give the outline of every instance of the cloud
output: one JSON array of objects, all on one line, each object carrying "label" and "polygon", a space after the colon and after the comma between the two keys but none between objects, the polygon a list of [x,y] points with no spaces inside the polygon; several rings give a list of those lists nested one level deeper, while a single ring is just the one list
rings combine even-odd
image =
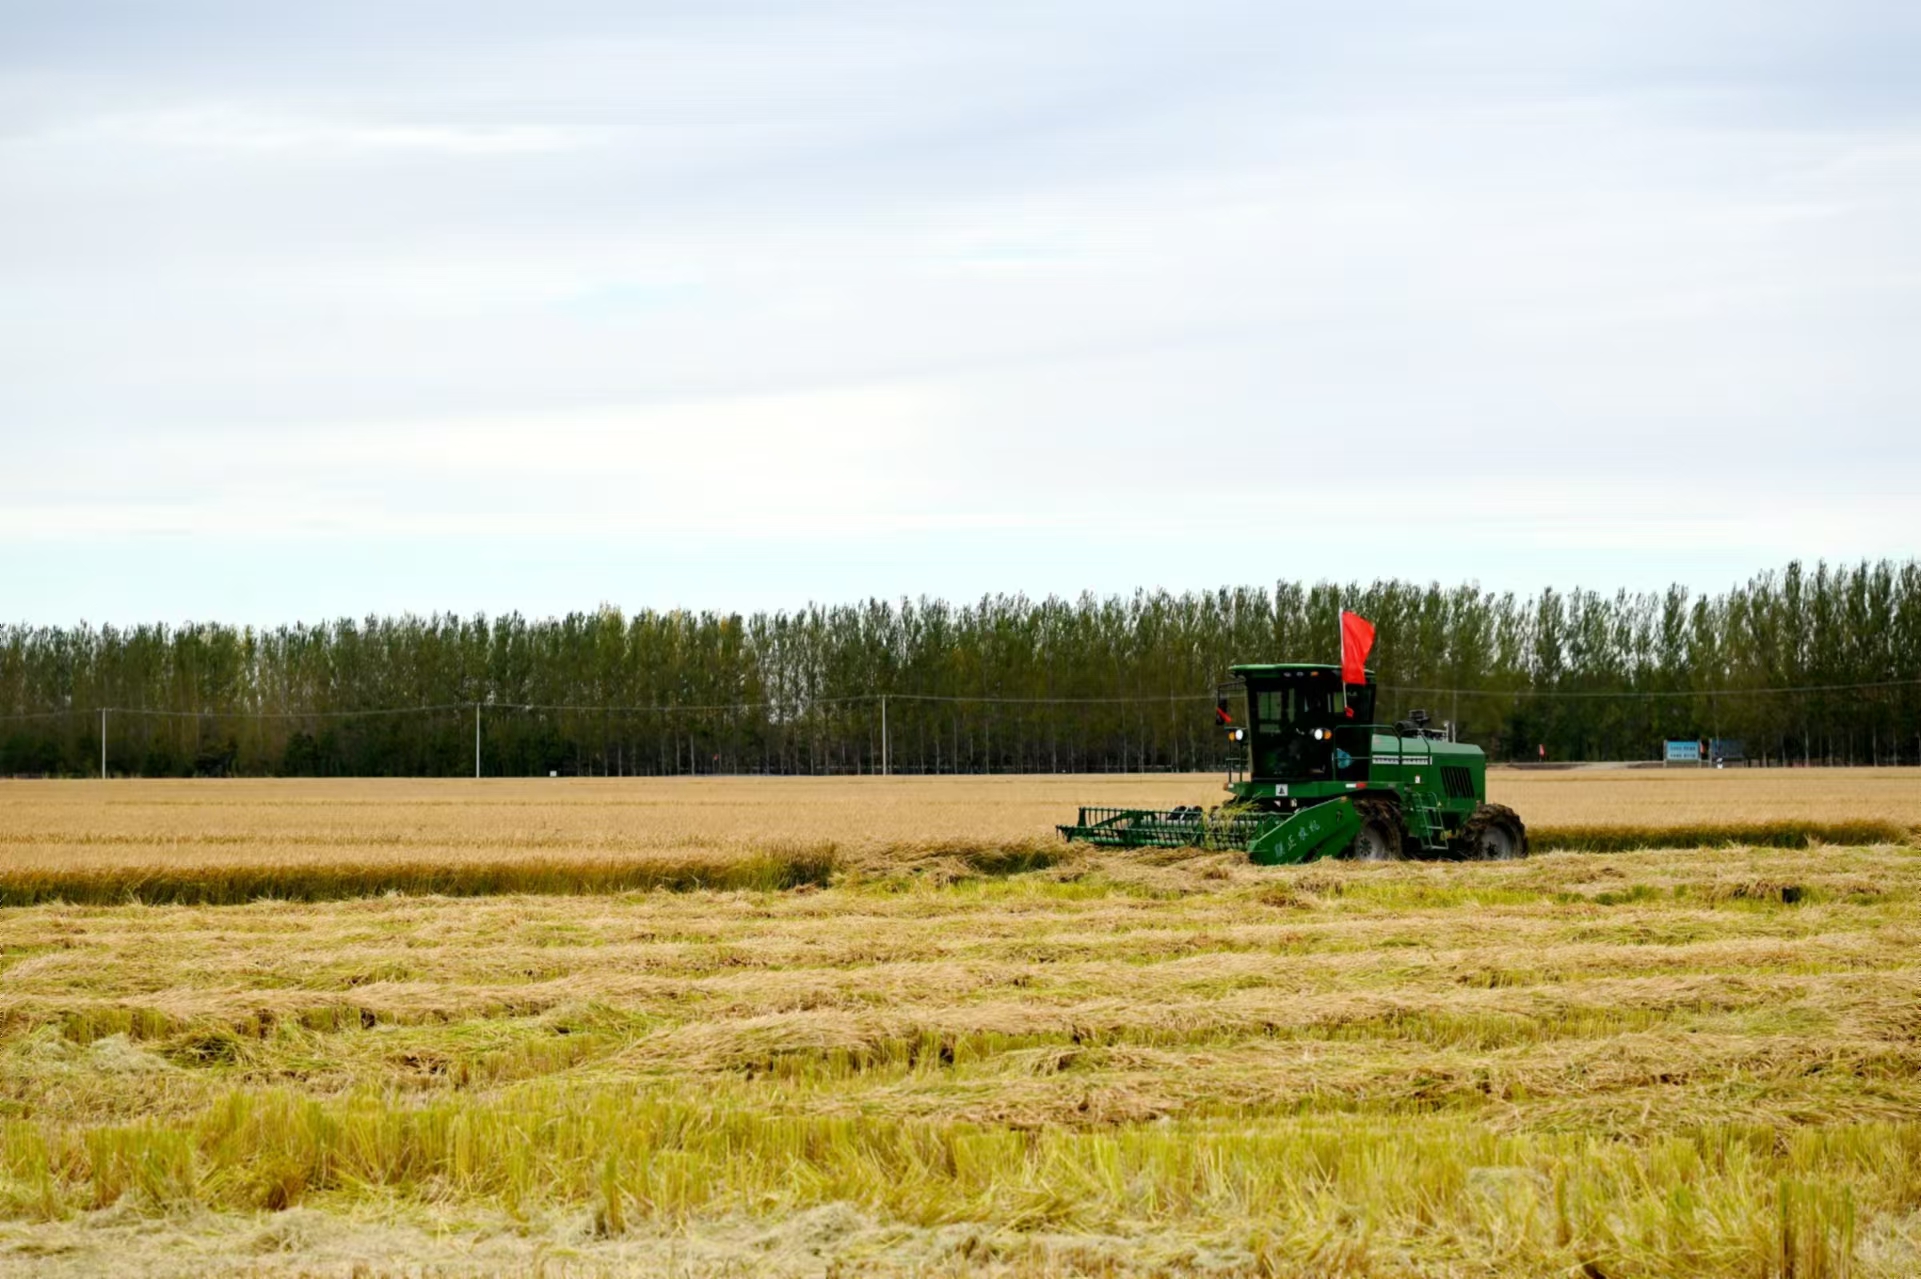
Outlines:
[{"label": "cloud", "polygon": [[232,106],[199,106],[102,117],[64,126],[29,139],[45,147],[83,146],[179,149],[262,154],[304,152],[322,156],[388,152],[417,152],[480,156],[568,150],[591,146],[604,139],[598,130],[542,125],[466,126],[442,124],[311,119],[260,113]]},{"label": "cloud", "polygon": [[[675,539],[680,588],[794,596],[856,590],[886,543],[908,590],[1204,583],[1265,573],[1272,553],[1303,575],[1426,572],[1523,586],[1576,561],[1626,582],[1680,570],[1675,545],[1712,549],[1715,574],[1805,553],[1902,554],[1913,539],[1880,510],[1921,496],[1921,448],[1910,429],[1921,385],[1906,346],[1921,311],[1921,92],[1886,69],[1913,26],[1869,5],[1809,19],[1723,7],[1630,6],[1576,13],[1497,4],[1351,20],[1231,2],[1155,12],[1068,3],[906,12],[887,5],[639,11],[589,4],[446,32],[351,7],[323,41],[299,21],[234,10],[184,36],[145,26],[90,43],[43,18],[0,52],[0,181],[0,440],[9,460],[0,537],[277,540],[306,547],[309,583],[347,596],[384,571],[389,599],[480,538],[551,548]],[[409,549],[329,580],[327,549],[357,538]],[[41,574],[18,607],[63,613],[60,584]],[[796,558],[772,576],[741,568],[761,543]],[[536,571],[498,589],[548,588]]]}]

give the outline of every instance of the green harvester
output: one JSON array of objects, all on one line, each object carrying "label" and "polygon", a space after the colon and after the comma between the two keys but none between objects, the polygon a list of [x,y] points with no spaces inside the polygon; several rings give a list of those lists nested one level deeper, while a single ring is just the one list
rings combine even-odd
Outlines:
[{"label": "green harvester", "polygon": [[1513,809],[1486,801],[1486,758],[1481,748],[1451,740],[1451,731],[1432,730],[1423,710],[1392,726],[1373,722],[1377,690],[1371,670],[1361,683],[1346,683],[1339,665],[1263,664],[1230,667],[1231,680],[1218,688],[1215,716],[1229,743],[1228,803],[1209,812],[1197,806],[1158,810],[1082,807],[1077,823],[1057,828],[1069,840],[1110,847],[1194,847],[1246,851],[1257,865],[1297,864],[1328,856],[1380,861],[1420,856],[1502,861],[1527,855],[1526,828]]}]

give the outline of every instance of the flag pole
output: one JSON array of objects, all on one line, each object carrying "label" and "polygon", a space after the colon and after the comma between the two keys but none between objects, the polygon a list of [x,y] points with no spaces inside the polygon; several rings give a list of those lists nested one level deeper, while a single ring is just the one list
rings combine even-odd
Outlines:
[{"label": "flag pole", "polygon": [[1346,641],[1347,629],[1345,622],[1346,611],[1344,606],[1337,606],[1337,629],[1339,636],[1338,648],[1340,663],[1339,685],[1341,693],[1343,718],[1352,713],[1347,690],[1348,686],[1346,656]]}]

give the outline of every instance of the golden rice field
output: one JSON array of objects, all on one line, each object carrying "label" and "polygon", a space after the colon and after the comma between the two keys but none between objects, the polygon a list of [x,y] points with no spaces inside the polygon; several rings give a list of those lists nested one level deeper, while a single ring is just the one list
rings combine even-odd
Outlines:
[{"label": "golden rice field", "polygon": [[[1048,837],[1078,802],[1211,802],[1214,778],[741,779],[581,782],[0,783],[0,879],[34,903],[0,908],[0,1274],[495,1275],[1304,1275],[1908,1276],[1921,1267],[1921,774],[1822,771],[1497,773],[1490,786],[1536,829],[1856,822],[1891,824],[1874,843],[1547,853],[1521,863],[1251,867],[1232,854],[1071,850]],[[25,892],[84,872],[104,895],[60,902]],[[195,902],[143,899],[140,884],[230,885]],[[463,896],[391,891],[397,867]]]},{"label": "golden rice field", "polygon": [[[784,864],[799,861],[802,880],[815,878],[819,859],[886,866],[940,850],[1058,849],[1053,825],[1071,819],[1078,804],[1162,806],[1218,803],[1223,795],[1216,775],[1100,775],[1047,777],[839,778],[689,778],[600,780],[0,782],[0,888],[42,872],[74,877],[98,871],[111,886],[137,883],[140,870],[179,876],[275,868],[292,887],[326,867],[342,874],[400,867],[440,868],[443,889],[459,891],[459,876],[512,867],[538,888],[543,867],[561,888],[571,867],[587,886],[606,886],[593,875],[628,865],[677,885],[703,875],[718,882],[779,885]],[[1896,837],[1921,825],[1921,773],[1890,770],[1614,770],[1490,773],[1490,797],[1518,809],[1541,845],[1543,836],[1601,828],[1707,832],[1762,823],[1879,824],[1872,837]]]}]

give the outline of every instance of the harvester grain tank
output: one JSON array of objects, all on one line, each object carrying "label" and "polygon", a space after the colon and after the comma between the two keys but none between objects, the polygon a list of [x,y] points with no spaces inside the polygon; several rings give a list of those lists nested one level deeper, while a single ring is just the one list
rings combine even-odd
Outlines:
[{"label": "harvester grain tank", "polygon": [[1156,810],[1082,807],[1076,824],[1058,827],[1066,838],[1109,847],[1184,846],[1246,850],[1256,864],[1288,864],[1341,855],[1363,860],[1393,860],[1413,855],[1503,860],[1527,854],[1526,826],[1512,809],[1486,800],[1486,761],[1483,751],[1431,728],[1424,711],[1391,725],[1374,723],[1376,685],[1371,670],[1312,664],[1235,665],[1217,692],[1215,718],[1230,742],[1229,803],[1208,813],[1196,807]]}]

